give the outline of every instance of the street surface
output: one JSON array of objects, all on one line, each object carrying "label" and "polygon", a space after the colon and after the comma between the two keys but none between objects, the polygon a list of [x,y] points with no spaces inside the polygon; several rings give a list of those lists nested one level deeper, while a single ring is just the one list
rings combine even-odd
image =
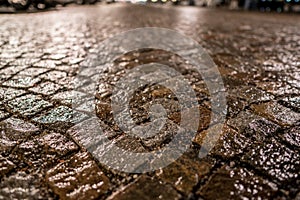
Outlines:
[{"label": "street surface", "polygon": [[[126,4],[99,4],[94,6],[78,6],[61,8],[47,12],[8,14],[0,15],[0,150],[0,199],[181,199],[300,199],[300,31],[300,15],[228,11],[191,7],[149,6]],[[161,147],[170,140],[177,127],[172,125],[180,122],[179,106],[172,92],[166,88],[152,86],[146,91],[138,91],[135,97],[131,100],[132,118],[140,125],[149,119],[146,110],[156,99],[167,108],[168,118],[175,123],[166,125],[160,134],[148,140],[139,140],[127,136],[115,125],[109,104],[110,87],[125,71],[140,64],[158,60],[173,67],[185,77],[192,86],[197,96],[201,115],[198,133],[187,152],[175,162],[163,169],[143,174],[129,174],[110,169],[103,165],[83,148],[78,142],[76,130],[71,126],[85,120],[85,113],[78,113],[72,119],[72,80],[89,54],[97,51],[98,44],[105,39],[123,31],[140,27],[162,27],[176,30],[192,38],[201,44],[217,64],[226,88],[228,111],[222,134],[212,151],[205,158],[199,159],[198,153],[210,119],[209,93],[199,74],[190,70],[189,65],[175,55],[157,50],[147,50],[129,53],[114,62],[111,67],[100,72],[99,88],[96,107],[97,115],[102,121],[106,136],[123,148],[137,152],[150,151]]]}]

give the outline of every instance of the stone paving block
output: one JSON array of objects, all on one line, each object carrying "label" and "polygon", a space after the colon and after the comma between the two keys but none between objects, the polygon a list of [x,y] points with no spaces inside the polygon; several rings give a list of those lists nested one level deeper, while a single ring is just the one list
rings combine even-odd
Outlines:
[{"label": "stone paving block", "polygon": [[21,65],[23,66],[9,66],[5,68],[1,69],[0,68],[0,73],[1,77],[3,75],[10,77],[11,77],[21,71],[25,69],[26,68],[28,67],[25,65]]},{"label": "stone paving block", "polygon": [[37,134],[39,130],[36,126],[32,124],[19,119],[13,118],[8,118],[0,123],[0,131],[1,129],[0,135],[1,133],[0,142],[0,149],[2,153],[4,153],[11,150],[14,146],[24,140],[30,136]]},{"label": "stone paving block", "polygon": [[1,83],[9,79],[10,78],[12,77],[9,75],[4,74],[0,74],[0,83]]},{"label": "stone paving block", "polygon": [[147,151],[143,145],[141,141],[129,135],[123,135],[114,140],[115,141],[115,145],[121,148],[125,151],[139,153],[147,152]]},{"label": "stone paving block", "polygon": [[[113,129],[102,122],[97,118],[90,118],[88,119],[83,121],[68,129],[67,134],[71,136],[77,143],[79,145],[83,148],[87,148],[94,144],[95,142],[100,141],[101,141],[103,137],[105,137],[109,139],[111,139],[115,137],[120,133],[114,131]],[[96,132],[101,130],[98,128],[101,127],[102,135]],[[96,133],[94,134],[85,134],[87,133]]]},{"label": "stone paving block", "polygon": [[40,78],[47,80],[49,80],[57,83],[60,80],[66,77],[67,77],[67,73],[65,72],[54,70],[52,71],[51,71],[41,75]]},{"label": "stone paving block", "polygon": [[287,97],[280,100],[279,99],[279,103],[291,109],[296,112],[300,113],[300,98],[299,96],[297,97]]},{"label": "stone paving block", "polygon": [[229,117],[233,117],[237,115],[240,112],[244,110],[247,105],[247,102],[243,100],[242,101],[239,97],[233,96],[228,95],[227,98],[227,114]]},{"label": "stone paving block", "polygon": [[[34,60],[35,61],[35,60],[39,61],[43,54],[43,53],[38,50],[36,51],[32,50],[34,51],[29,51],[22,54],[22,58]],[[35,63],[36,63],[36,62],[32,62]]]},{"label": "stone paving block", "polygon": [[52,54],[46,57],[52,60],[60,60],[66,57],[67,57],[67,55],[62,53],[55,53],[57,54]]},{"label": "stone paving block", "polygon": [[168,166],[164,168],[159,170],[156,172],[156,176],[165,182],[168,183],[187,196],[191,193],[192,193],[194,187],[197,185],[200,180],[208,177],[209,173],[213,166],[214,165],[206,161],[203,161],[197,158],[192,158],[185,155],[183,155],[177,160]]},{"label": "stone paving block", "polygon": [[114,193],[107,199],[112,200],[125,200],[129,199],[134,200],[146,200],[159,199],[164,200],[171,199],[175,200],[177,199],[181,199],[182,197],[176,190],[169,185],[162,182],[154,178],[151,178],[147,176],[141,176],[139,179],[125,187]]},{"label": "stone paving block", "polygon": [[[280,127],[280,126],[258,115],[252,113],[248,111],[244,111],[237,115],[236,117],[232,118],[227,121],[227,124],[239,132],[245,132],[245,130],[252,130],[263,136],[269,136],[276,132]],[[252,136],[254,135],[253,133]]]},{"label": "stone paving block", "polygon": [[30,66],[39,61],[40,59],[37,57],[30,58],[26,57],[25,58],[22,54],[22,58],[15,59],[9,63],[10,65],[19,66]]},{"label": "stone paving block", "polygon": [[56,153],[60,156],[66,155],[68,153],[78,150],[78,146],[72,141],[61,134],[57,133],[49,133],[51,134],[47,134],[37,140],[44,145],[49,149],[50,149]]},{"label": "stone paving block", "polygon": [[3,105],[0,104],[0,121],[8,117],[10,114],[3,109]]},{"label": "stone paving block", "polygon": [[0,155],[0,179],[4,176],[5,176],[16,167],[14,163],[13,163],[9,160]]},{"label": "stone paving block", "polygon": [[66,73],[67,72],[69,74],[76,74],[79,68],[79,65],[62,65],[58,66],[54,69],[60,70]]},{"label": "stone paving block", "polygon": [[33,116],[43,110],[52,106],[52,104],[47,101],[44,100],[39,96],[28,94],[29,95],[22,96],[14,99],[8,102],[8,107],[14,112],[19,113],[24,116],[28,117]]},{"label": "stone paving block", "polygon": [[74,64],[78,64],[83,61],[85,60],[82,58],[72,58],[69,60],[69,64],[74,65]]},{"label": "stone paving block", "polygon": [[226,159],[235,157],[237,159],[251,165],[255,168],[268,174],[275,179],[282,181],[290,181],[294,180],[299,176],[296,172],[300,167],[299,154],[281,144],[275,139],[273,139],[280,134],[276,132],[281,129],[279,129],[278,125],[264,119],[255,117],[253,120],[254,116],[246,118],[246,123],[243,117],[244,113],[237,117],[238,120],[232,120],[229,124],[233,125],[238,124],[243,125],[236,131],[226,125],[224,128],[223,133],[211,153],[217,155],[221,156]]},{"label": "stone paving block", "polygon": [[0,199],[30,199],[34,200],[43,199],[53,199],[53,195],[49,194],[51,193],[43,183],[43,178],[41,174],[27,174],[24,172],[18,172],[15,174],[10,176],[3,179],[0,184]]},{"label": "stone paving block", "polygon": [[262,90],[256,88],[252,86],[242,86],[240,87],[239,87],[228,92],[231,93],[229,94],[235,95],[240,98],[246,100],[248,104],[259,102],[262,102],[271,100],[274,98],[273,95],[269,94],[266,92]]},{"label": "stone paving block", "polygon": [[48,81],[46,82],[40,83],[40,84],[34,87],[29,89],[29,90],[40,94],[47,95],[51,95],[64,88],[62,85],[59,85]]},{"label": "stone paving block", "polygon": [[2,83],[4,86],[16,88],[29,88],[34,86],[41,80],[38,78],[34,78],[26,76],[27,77],[15,76],[13,78],[9,79],[9,80]]},{"label": "stone paving block", "polygon": [[286,147],[279,143],[273,138],[270,140],[266,140],[261,142],[257,145],[252,147],[249,152],[242,156],[241,160],[251,165],[255,168],[268,174],[272,177],[281,181],[294,182],[295,185],[299,185],[299,178],[300,161],[300,157],[299,152],[296,152]]},{"label": "stone paving block", "polygon": [[73,142],[62,135],[58,133],[53,132],[53,133],[46,134],[40,137],[31,139],[20,144],[12,153],[9,157],[12,161],[18,164],[18,167],[29,167],[28,171],[29,170],[44,170],[55,164],[59,163],[61,158],[65,155],[77,151],[79,147]]},{"label": "stone paving block", "polygon": [[[216,126],[216,132],[222,127],[222,132],[219,139],[215,145],[211,153],[221,156],[225,158],[230,158],[243,155],[267,139],[272,138],[279,134],[276,132],[279,131],[279,126],[261,117],[252,114],[248,112],[242,112],[236,117],[228,120],[227,125],[220,127]],[[202,142],[201,137],[196,137],[195,142],[201,145]],[[201,133],[204,137],[206,133]]]},{"label": "stone paving block", "polygon": [[[230,158],[243,153],[244,152],[246,147],[248,147],[248,141],[246,137],[242,135],[239,135],[238,132],[231,128],[227,126],[222,127],[222,125],[218,124],[215,125],[211,127],[211,132],[213,133],[222,129],[222,130],[221,134],[219,138],[214,138],[219,136],[215,134],[208,135],[208,131],[206,130],[197,135],[194,139],[195,143],[201,146],[204,141],[204,139],[207,141],[209,146],[213,147],[213,148],[210,153],[210,154],[215,155],[219,155],[225,158]],[[213,141],[218,141],[214,144]]]},{"label": "stone paving block", "polygon": [[280,135],[281,138],[292,145],[294,147],[298,148],[299,151],[300,149],[300,124],[299,126],[295,126],[288,129],[284,130],[284,133]]},{"label": "stone paving block", "polygon": [[75,105],[82,103],[82,98],[83,100],[85,95],[86,97],[86,94],[78,91],[64,91],[66,92],[62,92],[55,94],[52,98],[52,100],[59,101],[64,104],[70,105],[73,104],[77,104]]},{"label": "stone paving block", "polygon": [[47,60],[42,60],[38,62],[33,64],[34,67],[39,67],[44,68],[53,69],[57,66],[61,64],[61,61]]},{"label": "stone paving block", "polygon": [[3,102],[13,99],[18,96],[20,96],[26,93],[26,91],[24,90],[9,88],[0,87],[0,98]]},{"label": "stone paving block", "polygon": [[18,73],[19,76],[26,76],[35,77],[39,75],[48,71],[49,71],[49,69],[41,68],[28,68],[24,70],[23,70]]},{"label": "stone paving block", "polygon": [[252,172],[246,169],[237,167],[235,168],[231,168],[228,166],[222,166],[218,171],[213,174],[206,184],[202,187],[200,189],[197,193],[198,194],[205,199],[251,199],[271,199],[276,193],[278,189],[277,185],[262,178],[258,176]]},{"label": "stone paving block", "polygon": [[256,113],[270,120],[274,121],[280,125],[283,126],[293,125],[300,122],[300,113],[297,113],[288,108],[281,105],[275,102],[267,102],[269,103],[265,103],[256,105],[252,105],[251,107],[254,111]]},{"label": "stone paving block", "polygon": [[110,181],[99,168],[91,156],[87,153],[78,153],[68,160],[59,164],[47,172],[46,179],[47,182],[56,194],[62,199],[72,199],[76,200],[85,199],[97,199],[101,197],[106,194],[110,186]]},{"label": "stone paving block", "polygon": [[6,67],[7,67],[8,63],[12,60],[5,59],[7,60],[0,60],[0,69],[2,69]]},{"label": "stone paving block", "polygon": [[280,96],[295,95],[299,94],[299,89],[291,86],[291,85],[288,84],[283,82],[284,81],[277,81],[275,82],[260,82],[256,84],[257,86],[263,90],[276,96]]},{"label": "stone paving block", "polygon": [[73,110],[68,107],[64,106],[60,106],[58,107],[53,109],[43,115],[40,116],[33,119],[35,121],[39,123],[41,123],[45,125],[49,125],[54,124],[58,122],[67,123],[78,123],[86,118],[88,116],[83,113],[78,112]]},{"label": "stone paving block", "polygon": [[76,109],[78,111],[86,112],[90,113],[94,113],[96,109],[95,100],[96,99],[91,99],[87,101],[85,101],[81,104],[77,106],[79,107],[73,108]]},{"label": "stone paving block", "polygon": [[74,90],[75,87],[76,89],[76,84],[75,86],[76,82],[74,80],[75,78],[73,77],[69,77],[69,76],[61,79],[58,79],[58,80],[54,82],[61,85],[65,85],[63,86],[69,89]]},{"label": "stone paving block", "polygon": [[[153,136],[149,137],[148,137],[142,140],[142,142],[144,145],[152,150],[157,149],[163,148],[173,137],[176,134],[182,134],[186,131],[188,131],[189,130],[184,130],[179,128],[179,126],[171,121],[167,120],[165,125],[161,128],[162,129]],[[158,122],[162,120],[164,119],[158,119]],[[159,127],[158,125],[154,125],[154,127]],[[146,123],[142,125],[147,125],[147,123]]]},{"label": "stone paving block", "polygon": [[1,52],[0,57],[2,59],[14,59],[19,57],[23,54],[21,52],[17,52],[11,51],[13,52],[6,51],[8,52]]}]

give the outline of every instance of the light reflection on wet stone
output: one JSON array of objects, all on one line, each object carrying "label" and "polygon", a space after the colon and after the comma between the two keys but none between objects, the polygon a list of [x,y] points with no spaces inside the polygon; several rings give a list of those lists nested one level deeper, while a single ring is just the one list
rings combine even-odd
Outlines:
[{"label": "light reflection on wet stone", "polygon": [[[167,8],[136,6],[124,4],[120,5],[98,5],[94,7],[73,7],[51,12],[9,15],[2,14],[0,32],[0,101],[0,150],[0,198],[33,199],[64,199],[93,198],[127,199],[155,198],[166,199],[186,198],[231,199],[237,198],[286,199],[299,198],[299,84],[300,76],[298,55],[300,44],[299,29],[297,16],[289,15],[280,16],[273,13],[258,14],[208,10],[185,7]],[[80,101],[82,94],[73,95],[65,90],[72,90],[74,86],[72,82],[80,66],[91,65],[83,59],[91,52],[98,58],[98,42],[114,34],[134,27],[155,26],[176,29],[191,36],[201,44],[210,54],[219,68],[228,94],[228,119],[221,138],[206,160],[194,159],[190,152],[168,167],[150,174],[142,175],[119,173],[105,168],[94,161],[92,156],[85,153],[77,153],[83,147],[78,141],[90,143],[91,138],[70,128],[75,122],[83,121],[79,125],[91,130],[100,124],[89,126],[85,115],[71,110],[70,105],[75,101],[82,105],[79,109],[95,108]],[[189,64],[172,55],[162,52],[145,51],[123,56],[111,66],[94,66],[99,68],[99,77],[86,71],[85,75],[94,80],[102,80],[97,90],[95,109],[105,136],[118,143],[119,147],[139,152],[161,147],[156,142],[166,142],[172,135],[181,119],[175,99],[164,87],[140,90],[131,102],[130,110],[136,123],[143,124],[149,122],[148,108],[155,103],[163,103],[168,113],[168,119],[175,123],[167,126],[161,134],[144,142],[125,135],[113,120],[109,102],[112,92],[112,85],[130,69],[144,63],[158,61],[171,66],[183,74],[196,93],[200,104],[201,122],[192,146],[192,152],[197,153],[203,141],[210,117],[209,93],[202,79],[190,68]],[[83,84],[83,91],[93,86]],[[213,129],[221,128],[221,124],[214,124]],[[98,63],[106,64],[104,59]],[[154,78],[145,76],[144,80]],[[160,73],[156,72],[155,76],[160,77]],[[189,50],[182,50],[189,55]],[[157,17],[153,19],[153,12]]]},{"label": "light reflection on wet stone", "polygon": [[87,153],[78,153],[69,159],[59,164],[47,172],[46,179],[47,182],[54,191],[58,194],[61,199],[72,199],[76,200],[83,199],[96,199],[100,197],[107,192],[110,186],[109,180],[99,168],[91,156]]}]

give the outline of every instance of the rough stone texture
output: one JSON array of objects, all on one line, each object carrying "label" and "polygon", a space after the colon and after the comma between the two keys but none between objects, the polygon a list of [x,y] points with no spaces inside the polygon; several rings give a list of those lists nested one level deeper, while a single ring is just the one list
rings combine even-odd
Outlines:
[{"label": "rough stone texture", "polygon": [[293,146],[293,147],[298,148],[299,151],[300,149],[300,126],[295,126],[289,129],[286,129],[282,135],[280,135],[281,138]]},{"label": "rough stone texture", "polygon": [[30,89],[30,91],[31,91],[41,94],[46,95],[50,95],[56,93],[58,90],[63,88],[63,86],[50,82],[44,82],[35,87]]},{"label": "rough stone texture", "polygon": [[54,199],[52,194],[51,193],[43,183],[43,178],[38,174],[27,174],[24,172],[17,172],[17,173],[8,177],[4,178],[0,184],[0,199],[31,199],[35,200],[42,199]]},{"label": "rough stone texture", "polygon": [[237,88],[229,92],[233,95],[235,95],[240,98],[246,100],[248,104],[260,102],[268,101],[274,98],[273,97],[273,96],[262,90],[258,89],[254,87],[248,86],[244,86]]},{"label": "rough stone texture", "polygon": [[276,184],[265,180],[261,178],[252,172],[248,170],[242,168],[236,167],[238,168],[233,169],[228,166],[223,166],[213,175],[211,177],[205,185],[197,192],[205,199],[271,199],[276,193],[278,189]]},{"label": "rough stone texture", "polygon": [[54,124],[59,122],[66,123],[77,123],[83,120],[86,116],[84,113],[79,113],[81,112],[74,111],[68,107],[64,106],[61,106],[53,109],[41,116],[33,119],[35,121],[44,124],[49,124],[47,125]]},{"label": "rough stone texture", "polygon": [[16,145],[30,136],[36,135],[39,131],[39,130],[36,126],[32,124],[19,119],[13,118],[8,118],[0,123],[0,135],[1,133],[0,141],[0,145],[1,153],[5,153],[11,150]]},{"label": "rough stone texture", "polygon": [[9,115],[9,113],[5,110],[3,109],[3,105],[0,105],[0,120],[2,120],[8,117]]},{"label": "rough stone texture", "polygon": [[15,168],[15,167],[14,163],[13,163],[9,160],[0,155],[0,178],[2,178],[2,177],[7,175],[11,170]]},{"label": "rough stone texture", "polygon": [[35,84],[36,84],[41,80],[38,78],[34,78],[26,76],[16,76],[11,79],[3,83],[4,86],[18,88],[29,88],[35,86]]},{"label": "rough stone texture", "polygon": [[46,178],[47,182],[56,194],[58,194],[61,199],[96,199],[107,192],[110,186],[109,180],[99,168],[93,159],[86,153],[78,153],[68,160],[58,165],[52,169],[47,172]]},{"label": "rough stone texture", "polygon": [[14,113],[19,113],[24,116],[29,117],[33,116],[45,109],[51,106],[52,106],[52,104],[44,100],[39,96],[28,94],[29,95],[22,96],[9,101],[8,106]]},{"label": "rough stone texture", "polygon": [[242,161],[249,163],[254,167],[264,171],[274,178],[276,178],[282,181],[288,181],[296,180],[295,184],[299,185],[299,177],[300,159],[299,152],[291,151],[289,148],[283,147],[273,139],[269,141],[264,141],[264,143],[253,147],[246,155],[242,157]]},{"label": "rough stone texture", "polygon": [[61,80],[66,77],[67,77],[67,73],[66,72],[58,71],[51,71],[49,72],[44,74],[40,76],[43,79],[52,81],[57,82],[60,80]]},{"label": "rough stone texture", "polygon": [[208,177],[209,173],[212,168],[212,164],[210,162],[204,161],[200,161],[200,159],[196,158],[192,158],[185,156],[183,156],[170,165],[163,169],[159,170],[158,171],[156,175],[162,180],[172,185],[179,191],[188,195],[193,192],[194,187],[197,185],[200,180],[205,178]]},{"label": "rough stone texture", "polygon": [[123,200],[128,199],[137,200],[141,199],[143,200],[160,199],[164,200],[168,199],[172,199],[176,200],[181,198],[181,195],[174,189],[169,185],[155,179],[145,176],[143,176],[140,178],[135,182],[115,193],[108,199],[113,200]]},{"label": "rough stone texture", "polygon": [[62,157],[75,151],[78,149],[77,145],[64,136],[58,133],[50,133],[44,135],[40,137],[35,138],[22,143],[14,150],[10,156],[10,159],[14,162],[18,164],[18,167],[23,167],[27,168],[30,172],[32,169],[39,170],[43,171],[51,166],[60,162]]},{"label": "rough stone texture", "polygon": [[60,101],[63,104],[71,105],[76,103],[77,104],[81,103],[82,100],[81,100],[85,95],[84,93],[76,91],[65,91],[67,92],[62,92],[55,95],[54,95],[52,99],[56,101]]},{"label": "rough stone texture", "polygon": [[11,88],[5,88],[1,87],[0,90],[0,99],[3,101],[7,101],[12,99],[18,96],[20,96],[26,93],[26,91],[22,90],[15,89]]},{"label": "rough stone texture", "polygon": [[279,103],[280,103],[285,106],[290,108],[296,112],[298,112],[299,114],[300,110],[300,97],[296,97],[298,96],[294,97],[287,97],[280,100]]},{"label": "rough stone texture", "polygon": [[18,73],[18,75],[28,76],[31,77],[35,77],[39,75],[48,71],[47,69],[41,68],[26,68],[26,69]]},{"label": "rough stone texture", "polygon": [[299,113],[292,111],[292,110],[273,102],[269,102],[271,103],[258,104],[260,105],[255,105],[252,107],[256,113],[274,121],[283,126],[292,125],[293,125],[300,122],[300,113]]}]

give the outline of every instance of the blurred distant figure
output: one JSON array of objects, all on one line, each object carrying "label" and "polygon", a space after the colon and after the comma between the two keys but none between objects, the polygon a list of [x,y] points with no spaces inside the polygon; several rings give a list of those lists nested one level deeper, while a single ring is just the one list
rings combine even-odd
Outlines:
[{"label": "blurred distant figure", "polygon": [[234,10],[238,9],[238,0],[231,0],[229,5],[229,9]]},{"label": "blurred distant figure", "polygon": [[252,0],[245,0],[244,6],[244,10],[249,10],[250,9],[251,1]]},{"label": "blurred distant figure", "polygon": [[255,0],[245,0],[243,8],[245,9],[243,10],[256,10],[257,6],[257,1]]}]

